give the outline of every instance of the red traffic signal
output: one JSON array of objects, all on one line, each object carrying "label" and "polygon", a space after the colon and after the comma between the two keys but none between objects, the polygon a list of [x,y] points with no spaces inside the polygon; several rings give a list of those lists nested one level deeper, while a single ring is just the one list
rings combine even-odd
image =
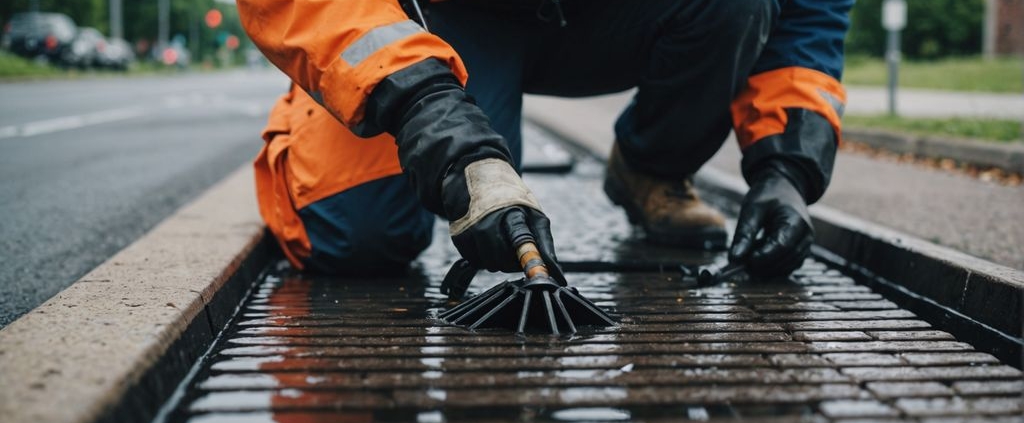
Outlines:
[{"label": "red traffic signal", "polygon": [[205,22],[208,27],[212,28],[216,28],[222,23],[223,17],[222,13],[216,9],[212,9],[206,13],[205,18]]}]

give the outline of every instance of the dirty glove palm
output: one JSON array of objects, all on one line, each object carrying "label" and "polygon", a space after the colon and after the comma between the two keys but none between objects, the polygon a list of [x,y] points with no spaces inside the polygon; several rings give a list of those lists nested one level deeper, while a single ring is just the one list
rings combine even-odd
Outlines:
[{"label": "dirty glove palm", "polygon": [[813,230],[806,202],[798,186],[801,180],[782,163],[777,163],[759,172],[754,183],[744,199],[733,243],[729,253],[730,261],[744,263],[751,274],[762,276],[783,276],[800,267],[804,260],[809,254],[813,238]]},{"label": "dirty glove palm", "polygon": [[460,171],[451,172],[445,178],[442,191],[445,213],[451,220],[450,232],[453,242],[463,257],[476,267],[493,271],[518,272],[522,270],[518,262],[511,234],[521,232],[523,226],[531,233],[552,277],[564,283],[564,278],[555,257],[549,219],[542,213],[538,202],[509,163],[500,159],[488,158],[471,162]]}]

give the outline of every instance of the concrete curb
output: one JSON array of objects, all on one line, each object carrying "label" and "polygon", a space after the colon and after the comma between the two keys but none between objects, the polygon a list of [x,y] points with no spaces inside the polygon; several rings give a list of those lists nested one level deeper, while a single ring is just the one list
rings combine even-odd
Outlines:
[{"label": "concrete curb", "polygon": [[[1021,368],[1021,349],[1024,339],[1024,272],[977,258],[846,214],[823,205],[816,205],[810,208],[815,227],[817,244],[857,267],[853,270],[875,280],[881,280],[912,295],[924,298],[926,303],[911,309],[920,314],[929,314],[933,321],[951,318],[945,314],[957,313],[979,324],[959,324],[960,330],[952,330],[959,339],[995,341],[989,352]],[[595,130],[568,123],[574,121],[593,122],[589,120],[558,119],[538,110],[526,110],[526,117],[542,127],[599,157],[606,158],[613,138],[605,137],[594,139]],[[747,191],[746,183],[741,179],[707,166],[698,173],[696,183],[701,189],[713,191],[738,203]],[[538,109],[544,109],[543,103],[535,102]]]},{"label": "concrete curb", "polygon": [[865,144],[871,147],[901,154],[907,153],[922,157],[954,159],[959,162],[982,167],[992,167],[1019,174],[1024,174],[1024,143],[1004,143],[990,142],[971,139],[959,139],[918,135],[875,129],[847,127],[843,129],[843,137],[847,140]]},{"label": "concrete curb", "polygon": [[[98,420],[147,421],[160,404],[138,404],[148,398],[162,402],[229,318],[234,307],[213,307],[211,303],[236,305],[238,299],[221,294],[231,292],[240,297],[246,289],[223,290],[235,274],[252,273],[254,253],[267,250],[263,226],[256,208],[251,167],[244,166],[59,294],[0,331],[0,414],[5,422],[89,422]],[[154,380],[153,367],[164,367],[169,361],[185,367],[172,379]]]}]

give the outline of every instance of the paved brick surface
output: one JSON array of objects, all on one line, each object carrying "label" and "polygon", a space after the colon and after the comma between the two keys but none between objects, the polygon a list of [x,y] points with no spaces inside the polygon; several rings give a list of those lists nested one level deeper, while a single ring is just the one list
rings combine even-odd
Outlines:
[{"label": "paved brick surface", "polygon": [[[826,265],[810,259],[790,280],[765,281],[735,280],[707,288],[698,288],[671,266],[638,273],[571,273],[568,278],[582,293],[620,318],[619,326],[584,332],[569,338],[532,335],[520,338],[501,332],[472,333],[445,325],[434,317],[451,304],[437,290],[442,274],[457,255],[439,238],[408,278],[363,280],[298,275],[279,263],[267,272],[170,416],[172,421],[304,421],[657,421],[743,419],[753,421],[896,421],[926,419],[1018,421],[1022,413],[1021,372],[958,340]],[[647,248],[636,236],[620,212],[611,207],[600,192],[601,166],[582,158],[572,176],[528,175],[528,180],[552,217],[562,259],[571,262],[696,263],[719,259],[718,255]],[[471,290],[477,291],[503,280],[501,275],[482,275]]]}]

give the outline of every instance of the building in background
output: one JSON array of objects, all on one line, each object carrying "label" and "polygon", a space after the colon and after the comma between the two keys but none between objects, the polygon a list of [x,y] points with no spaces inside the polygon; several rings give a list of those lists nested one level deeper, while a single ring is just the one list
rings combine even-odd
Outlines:
[{"label": "building in background", "polygon": [[1024,0],[987,0],[986,9],[986,20],[984,52],[987,57],[1000,56],[1024,56]]}]

